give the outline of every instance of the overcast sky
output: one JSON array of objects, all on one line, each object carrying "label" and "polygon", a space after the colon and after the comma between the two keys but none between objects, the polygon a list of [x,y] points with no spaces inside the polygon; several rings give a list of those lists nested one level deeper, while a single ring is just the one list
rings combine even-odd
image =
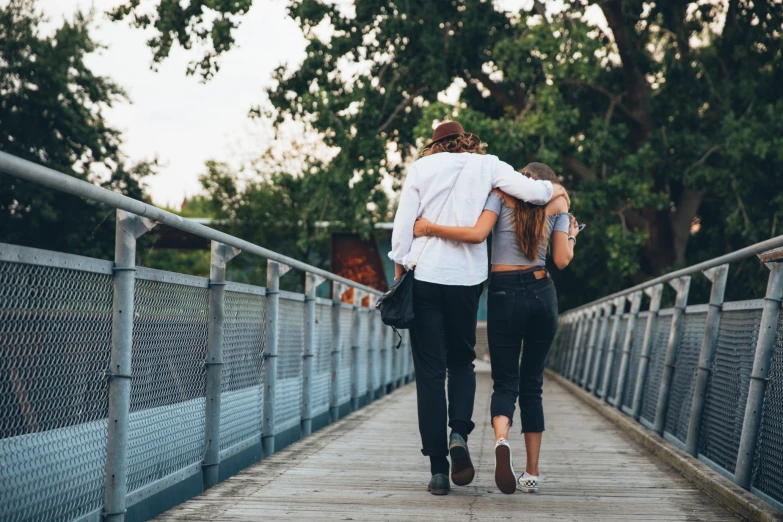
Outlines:
[{"label": "overcast sky", "polygon": [[236,33],[237,47],[223,57],[219,74],[206,84],[200,82],[198,77],[185,75],[187,63],[199,55],[175,47],[170,58],[155,71],[150,70],[151,54],[145,43],[149,35],[124,23],[110,23],[102,13],[117,4],[119,0],[38,0],[43,12],[55,24],[65,16],[70,18],[77,9],[88,10],[94,6],[97,12],[93,37],[109,48],[89,57],[88,64],[96,74],[109,76],[127,91],[132,102],[116,106],[106,115],[110,123],[123,132],[124,151],[131,160],[158,158],[161,164],[160,174],[146,180],[155,204],[179,206],[183,198],[199,192],[198,175],[202,173],[205,160],[213,158],[238,165],[265,146],[253,141],[264,138],[258,127],[247,118],[248,110],[263,101],[263,88],[269,85],[272,70],[282,63],[300,64],[304,57],[305,41],[297,26],[285,13],[286,0],[258,0]]}]

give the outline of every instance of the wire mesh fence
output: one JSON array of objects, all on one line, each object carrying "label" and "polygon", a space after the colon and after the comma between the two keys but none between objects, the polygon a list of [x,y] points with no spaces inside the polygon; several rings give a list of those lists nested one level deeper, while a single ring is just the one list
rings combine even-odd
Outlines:
[{"label": "wire mesh fence", "polygon": [[[589,327],[579,328],[579,321],[585,322],[586,310],[663,281],[682,278],[670,275],[562,314],[550,367],[588,391],[594,381],[599,396],[605,381],[607,401],[636,418],[645,426],[779,509],[783,509],[783,392],[783,314],[780,307],[783,294],[783,265],[771,263],[765,299],[723,303],[728,265],[713,260],[703,270],[713,285],[709,303],[686,306],[689,286],[687,278],[672,282],[678,294],[676,306],[684,308],[660,310],[655,318],[648,345],[644,344],[644,334],[650,310],[640,312],[633,330],[628,328],[628,315],[621,310],[600,321],[607,321],[605,338],[595,337],[592,358],[597,366],[585,368],[591,335]],[[618,388],[624,343],[630,343],[624,384]],[[645,347],[650,346],[646,372],[640,373]],[[611,331],[617,322],[616,343],[612,343]],[[581,376],[594,370],[593,377],[585,380]]]},{"label": "wire mesh fence", "polygon": [[[0,244],[0,521],[39,521],[100,520],[104,507],[109,406],[110,360],[113,330],[114,263],[58,253]],[[126,504],[130,507],[201,472],[205,452],[206,370],[212,317],[210,303],[213,286],[209,279],[138,267],[135,271],[131,349],[132,368],[129,377]],[[229,282],[224,287],[219,423],[220,460],[233,458],[243,449],[262,443],[264,421],[265,371],[269,322],[267,288]],[[318,298],[315,309],[314,370],[311,393],[314,416],[329,416],[330,406],[350,406],[352,369],[350,352],[355,307]],[[277,336],[279,347],[275,410],[277,434],[299,426],[302,418],[305,311],[304,295],[284,293],[280,300]],[[373,348],[372,387],[395,386],[397,376],[411,378],[412,365],[405,349],[390,351],[391,332],[379,321],[375,310],[362,309],[359,336],[361,349],[359,390],[368,392],[368,349]],[[341,327],[340,346],[334,346],[332,326],[336,309]],[[332,377],[340,380],[337,404],[331,404]],[[341,350],[337,371],[332,371],[332,350]]]}]

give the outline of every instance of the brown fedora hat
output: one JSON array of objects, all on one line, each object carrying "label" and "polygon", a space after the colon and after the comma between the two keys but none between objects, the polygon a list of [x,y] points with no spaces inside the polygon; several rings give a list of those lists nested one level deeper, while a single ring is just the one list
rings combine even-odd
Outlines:
[{"label": "brown fedora hat", "polygon": [[449,121],[440,124],[434,129],[431,142],[424,146],[425,149],[438,142],[453,137],[463,135],[474,135],[470,133],[466,133],[460,123],[453,121]]}]

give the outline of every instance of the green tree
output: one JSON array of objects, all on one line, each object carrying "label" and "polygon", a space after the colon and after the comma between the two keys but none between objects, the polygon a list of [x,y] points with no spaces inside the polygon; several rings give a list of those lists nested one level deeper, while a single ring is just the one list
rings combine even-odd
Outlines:
[{"label": "green tree", "polygon": [[[105,109],[124,97],[122,90],[107,78],[95,75],[84,63],[85,57],[99,49],[88,33],[89,17],[77,14],[72,22],[65,21],[51,36],[41,36],[39,28],[43,20],[34,0],[10,0],[5,7],[0,7],[0,150],[139,199],[144,197],[138,179],[153,172],[154,163],[142,163],[128,168],[120,151],[120,133],[108,125],[103,117]],[[113,257],[114,209],[7,176],[0,176],[0,238],[5,242],[100,257]]]},{"label": "green tree", "polygon": [[[351,8],[320,0],[291,1],[290,12],[308,40],[307,57],[295,71],[282,66],[275,74],[276,86],[268,92],[278,127],[291,120],[309,123],[338,154],[318,172],[344,189],[348,179],[362,179],[349,198],[355,215],[363,214],[361,200],[374,191],[385,173],[399,178],[436,119],[456,118],[489,143],[489,151],[520,167],[531,160],[545,161],[558,170],[573,193],[574,213],[591,226],[580,239],[580,261],[559,278],[569,306],[681,265],[705,259],[774,235],[783,198],[783,105],[776,91],[783,75],[780,30],[783,12],[775,0],[647,2],[641,0],[569,1],[558,14],[546,13],[543,2],[535,1],[531,10],[505,14],[486,0],[456,0],[440,2],[356,1]],[[177,34],[184,47],[202,39],[186,29],[202,24],[202,17],[163,1],[156,13],[134,19],[141,26],[154,26],[162,36]],[[219,26],[201,73],[207,77],[215,71],[215,58],[230,48],[229,34],[246,8],[231,11],[214,2],[199,2],[201,11],[211,8],[232,20]],[[456,81],[464,86],[455,106],[438,101],[439,95]],[[754,271],[740,267],[742,288],[751,288]],[[136,1],[116,11],[118,18],[136,13]],[[587,22],[596,16],[606,19],[603,29]],[[171,47],[153,45],[159,60]],[[332,27],[330,37],[315,28],[323,23]],[[402,155],[396,162],[391,150]]]}]

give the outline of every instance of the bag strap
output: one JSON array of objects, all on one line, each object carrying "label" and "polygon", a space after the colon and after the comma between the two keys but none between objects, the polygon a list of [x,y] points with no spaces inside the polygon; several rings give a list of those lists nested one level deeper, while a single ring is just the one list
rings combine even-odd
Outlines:
[{"label": "bag strap", "polygon": [[[433,224],[437,224],[438,220],[448,201],[451,194],[467,164],[471,159],[470,157],[463,165],[449,191],[433,223]],[[428,236],[421,250],[414,263],[410,265],[409,269],[414,268],[418,263],[429,241],[432,236]]]}]

